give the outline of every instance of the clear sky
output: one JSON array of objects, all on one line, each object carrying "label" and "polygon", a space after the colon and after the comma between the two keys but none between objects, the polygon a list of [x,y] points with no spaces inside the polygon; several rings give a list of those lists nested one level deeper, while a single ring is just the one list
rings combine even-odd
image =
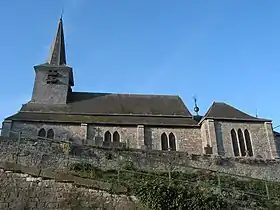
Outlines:
[{"label": "clear sky", "polygon": [[64,6],[64,26],[68,64],[74,68],[75,84],[74,91],[158,94],[173,94],[180,95],[189,109],[193,110],[193,95],[197,96],[201,115],[205,113],[213,101],[223,101],[254,116],[257,110],[259,117],[272,119],[275,126],[280,124],[279,98],[280,52],[280,0],[230,0],[94,0],[51,0],[45,1],[23,0],[10,0],[0,2],[0,23],[1,27],[0,42],[1,75],[0,92],[0,120],[18,111],[22,105],[30,99],[34,80],[34,73],[33,66],[45,62],[55,32],[62,8]]}]

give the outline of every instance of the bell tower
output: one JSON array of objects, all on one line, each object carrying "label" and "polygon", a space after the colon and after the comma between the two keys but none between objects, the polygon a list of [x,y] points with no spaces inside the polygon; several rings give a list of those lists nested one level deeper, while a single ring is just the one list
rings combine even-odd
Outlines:
[{"label": "bell tower", "polygon": [[74,83],[73,71],[71,67],[67,66],[66,61],[66,57],[64,37],[63,26],[63,22],[62,18],[60,18],[58,26],[50,52],[48,57],[46,63],[34,66],[35,74],[36,74],[35,79],[32,96],[30,103],[44,104],[51,105],[62,105],[67,103],[67,99],[68,95],[72,90]]}]

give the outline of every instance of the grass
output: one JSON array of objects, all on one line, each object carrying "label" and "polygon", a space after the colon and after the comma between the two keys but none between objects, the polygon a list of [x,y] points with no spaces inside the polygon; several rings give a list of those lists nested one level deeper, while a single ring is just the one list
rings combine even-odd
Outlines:
[{"label": "grass", "polygon": [[[217,175],[217,173],[205,171],[206,170],[193,170],[195,171],[181,172],[171,172],[172,182],[180,185],[189,184],[187,185],[200,186],[206,188],[218,188],[218,184],[220,183],[221,191],[230,194],[235,194],[235,199],[242,201],[251,200],[251,202],[263,202],[268,199],[266,184],[268,189],[270,199],[279,200],[280,196],[280,183],[266,182],[259,180],[248,178],[241,178],[227,175]],[[135,185],[136,184],[144,183],[152,180],[159,179],[164,180],[168,186],[169,180],[169,176],[168,172],[161,172],[161,173],[149,171],[141,171],[137,170],[130,164],[124,165],[119,171],[115,170],[104,171],[89,164],[77,164],[71,166],[70,172],[78,176],[89,178],[112,183],[116,183],[119,179],[119,184],[128,188],[130,193],[133,194]]]}]

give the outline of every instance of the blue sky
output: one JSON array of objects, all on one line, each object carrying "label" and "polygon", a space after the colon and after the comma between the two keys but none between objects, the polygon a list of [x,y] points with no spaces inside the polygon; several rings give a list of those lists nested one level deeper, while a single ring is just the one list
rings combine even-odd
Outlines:
[{"label": "blue sky", "polygon": [[205,113],[213,101],[222,101],[230,104],[254,116],[257,110],[259,116],[272,119],[275,126],[280,124],[279,99],[280,51],[280,1],[276,0],[236,0],[232,1],[218,0],[110,0],[66,0],[30,1],[10,0],[0,2],[0,24],[2,29],[0,35],[1,80],[0,87],[1,100],[0,105],[0,120],[18,111],[22,105],[30,99],[34,80],[34,73],[33,66],[45,62],[55,32],[62,7],[64,7],[64,24],[68,64],[74,68],[75,84],[74,91],[158,94],[176,94],[180,95],[189,109],[193,110],[193,95],[197,96],[201,115]]}]

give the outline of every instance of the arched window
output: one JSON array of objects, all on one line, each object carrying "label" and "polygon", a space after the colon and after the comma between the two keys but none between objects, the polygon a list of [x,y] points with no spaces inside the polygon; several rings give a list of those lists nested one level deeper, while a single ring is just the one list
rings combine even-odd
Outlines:
[{"label": "arched window", "polygon": [[176,141],[175,137],[173,133],[170,133],[169,136],[169,146],[171,150],[172,151],[176,151]]},{"label": "arched window", "polygon": [[241,130],[242,129],[238,129],[238,136],[240,148],[241,154],[243,156],[247,155],[246,154],[245,144],[243,134]]},{"label": "arched window", "polygon": [[167,136],[164,132],[161,136],[161,142],[162,150],[168,150],[168,141]]},{"label": "arched window", "polygon": [[44,128],[41,128],[38,133],[38,136],[41,137],[46,137],[46,132]]},{"label": "arched window", "polygon": [[106,131],[104,135],[104,139],[103,146],[107,146],[107,147],[111,145],[111,133],[108,131]]},{"label": "arched window", "polygon": [[248,154],[249,156],[253,156],[252,144],[251,143],[250,135],[247,129],[244,131],[246,145]]},{"label": "arched window", "polygon": [[235,156],[239,156],[239,151],[237,139],[236,132],[233,128],[231,131],[231,135],[232,143],[234,154]]},{"label": "arched window", "polygon": [[53,129],[49,129],[47,132],[47,138],[52,139],[54,139],[54,133]]},{"label": "arched window", "polygon": [[113,144],[114,146],[118,146],[120,142],[120,136],[118,132],[116,130],[113,134]]}]

